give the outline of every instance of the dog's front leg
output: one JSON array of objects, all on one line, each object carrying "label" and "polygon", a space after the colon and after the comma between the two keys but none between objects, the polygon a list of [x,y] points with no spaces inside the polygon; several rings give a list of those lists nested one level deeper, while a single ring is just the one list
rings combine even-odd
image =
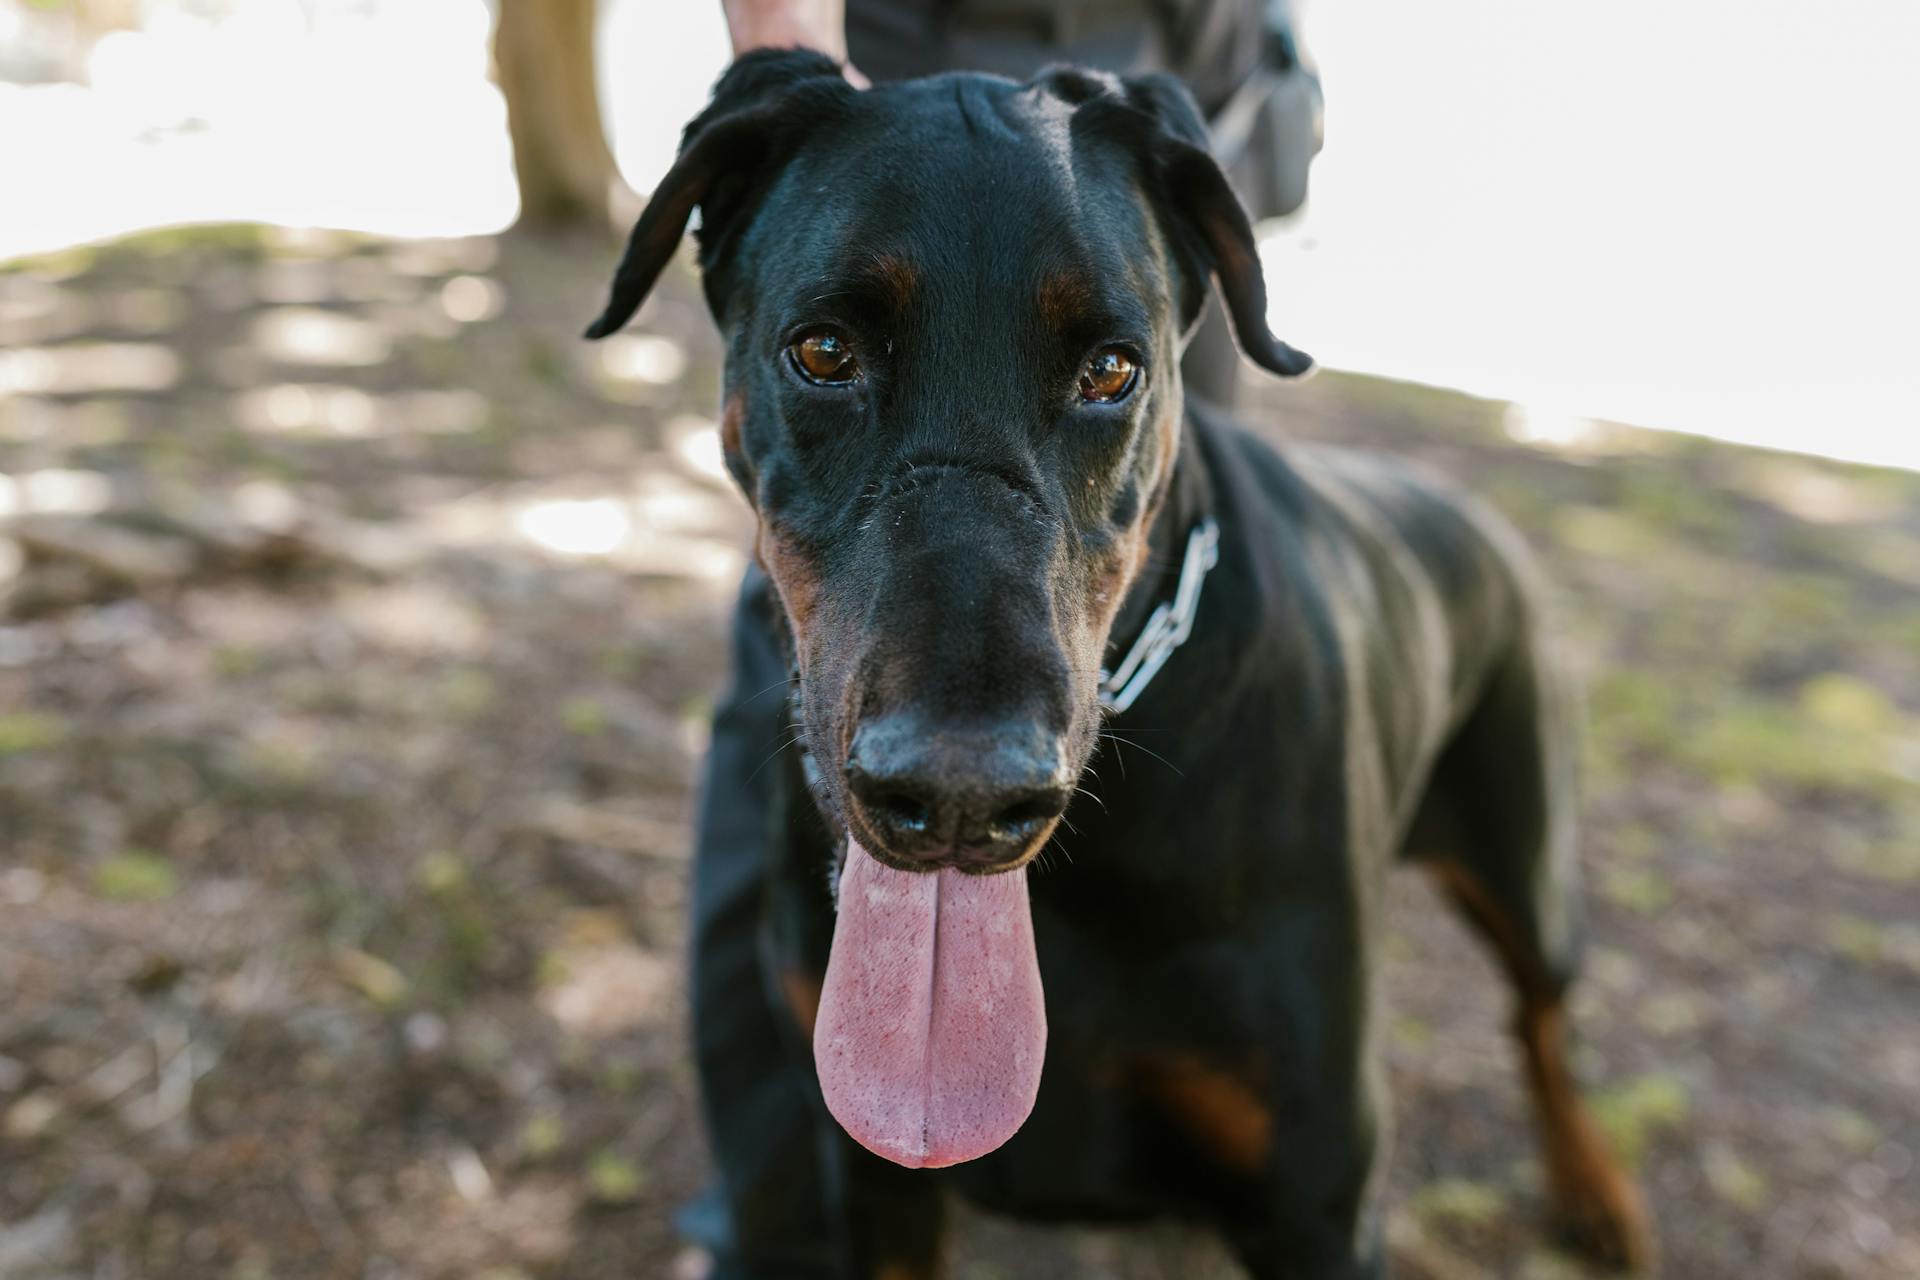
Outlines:
[{"label": "dog's front leg", "polygon": [[1270,906],[1247,931],[1250,946],[1214,950],[1207,962],[1175,972],[1189,989],[1217,993],[1203,1021],[1189,1025],[1187,1042],[1215,1048],[1158,1049],[1142,1058],[1142,1079],[1159,1110],[1183,1136],[1186,1160],[1173,1173],[1185,1191],[1217,1207],[1226,1238],[1256,1280],[1376,1280],[1385,1275],[1378,1172],[1385,1090],[1371,1043],[1367,967],[1358,913],[1329,911],[1324,904],[1339,899],[1331,891],[1299,904]]},{"label": "dog's front leg", "polygon": [[1378,1184],[1378,1110],[1372,1072],[1357,1064],[1334,1079],[1296,1083],[1272,1097],[1271,1145],[1262,1171],[1249,1187],[1243,1210],[1226,1222],[1226,1236],[1254,1280],[1381,1280],[1387,1274]]}]

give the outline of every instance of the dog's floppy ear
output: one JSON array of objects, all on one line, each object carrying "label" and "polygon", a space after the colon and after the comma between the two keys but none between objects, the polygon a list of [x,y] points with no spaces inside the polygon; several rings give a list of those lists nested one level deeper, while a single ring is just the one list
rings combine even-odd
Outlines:
[{"label": "dog's floppy ear", "polygon": [[1207,276],[1216,278],[1241,347],[1254,362],[1283,377],[1297,377],[1313,370],[1313,358],[1274,337],[1268,327],[1266,286],[1248,214],[1209,151],[1207,130],[1196,103],[1183,85],[1171,76],[1157,73],[1122,78],[1120,85],[1131,109],[1148,117],[1153,127],[1145,143],[1144,158],[1156,189],[1156,197],[1174,225],[1169,227],[1189,285],[1182,303],[1184,321],[1192,325],[1204,307]]},{"label": "dog's floppy ear", "polygon": [[676,162],[658,184],[631,233],[615,275],[605,310],[584,333],[593,340],[619,330],[636,312],[676,249],[694,208],[700,206],[703,267],[710,267],[738,216],[770,180],[778,159],[789,153],[801,135],[818,124],[856,93],[832,59],[808,49],[756,50],[733,63],[716,84],[709,106],[685,128]]}]

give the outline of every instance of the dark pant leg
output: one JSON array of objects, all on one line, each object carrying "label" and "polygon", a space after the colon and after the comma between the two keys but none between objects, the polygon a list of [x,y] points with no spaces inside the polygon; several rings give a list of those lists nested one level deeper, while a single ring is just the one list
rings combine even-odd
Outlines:
[{"label": "dark pant leg", "polygon": [[770,585],[762,572],[749,570],[734,618],[732,682],[718,710],[705,771],[694,860],[692,954],[694,1041],[707,1130],[717,1168],[715,1184],[683,1218],[683,1227],[717,1256],[716,1280],[838,1275],[839,1240],[831,1223],[812,1065],[794,1052],[769,985],[765,954],[766,894],[778,829],[779,767],[768,761],[786,738],[788,662],[772,628]]},{"label": "dark pant leg", "polygon": [[1186,392],[1223,411],[1232,411],[1238,398],[1242,358],[1220,300],[1210,292],[1205,312],[1181,360],[1182,381]]}]

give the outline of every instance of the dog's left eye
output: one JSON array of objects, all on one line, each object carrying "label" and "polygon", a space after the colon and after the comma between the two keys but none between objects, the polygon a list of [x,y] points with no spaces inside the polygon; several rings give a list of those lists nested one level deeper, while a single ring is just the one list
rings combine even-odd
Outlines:
[{"label": "dog's left eye", "polygon": [[823,385],[835,386],[849,384],[860,376],[860,366],[845,338],[835,330],[821,329],[803,335],[788,346],[788,355],[796,370],[809,381]]},{"label": "dog's left eye", "polygon": [[1112,403],[1122,400],[1131,393],[1138,379],[1138,367],[1128,350],[1117,347],[1108,347],[1095,354],[1082,369],[1079,380],[1079,391],[1085,401],[1100,403]]}]

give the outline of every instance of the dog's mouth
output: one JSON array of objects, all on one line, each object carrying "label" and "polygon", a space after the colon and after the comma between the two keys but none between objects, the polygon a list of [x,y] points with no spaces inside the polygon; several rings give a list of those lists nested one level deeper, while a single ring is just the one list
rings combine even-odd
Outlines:
[{"label": "dog's mouth", "polygon": [[[855,807],[844,814],[848,850],[857,847],[887,869],[910,874],[935,875],[949,870],[968,876],[994,876],[1022,870],[1040,854],[1058,823],[1058,818],[1031,819],[1018,823],[1021,831],[1012,844],[1016,851],[1008,856],[1001,846],[949,846],[936,852],[933,856],[911,855],[889,849],[884,839],[876,835]],[[846,860],[843,856],[841,869],[843,875]]]},{"label": "dog's mouth", "polygon": [[[809,774],[847,835],[838,880],[836,923],[814,1031],[814,1055],[824,1101],[848,1134],[873,1153],[909,1168],[942,1167],[981,1157],[1003,1145],[1023,1124],[1034,1105],[1045,1056],[1047,1025],[1024,868],[1051,839],[1082,761],[1062,736],[1023,725],[983,731],[946,724],[919,735],[873,732],[873,720],[861,731],[819,725]],[[982,766],[983,757],[1004,755],[1000,766]],[[831,787],[823,785],[822,769],[835,769]],[[822,741],[840,756],[821,759]]]},{"label": "dog's mouth", "polygon": [[838,915],[814,1033],[815,1060],[826,1106],[851,1136],[870,1151],[909,1168],[941,1167],[977,1158],[1003,1145],[1024,1123],[1036,1098],[1045,1051],[1046,1020],[1024,868],[997,874],[971,874],[957,867],[915,871],[887,865],[849,838],[839,883]]}]

